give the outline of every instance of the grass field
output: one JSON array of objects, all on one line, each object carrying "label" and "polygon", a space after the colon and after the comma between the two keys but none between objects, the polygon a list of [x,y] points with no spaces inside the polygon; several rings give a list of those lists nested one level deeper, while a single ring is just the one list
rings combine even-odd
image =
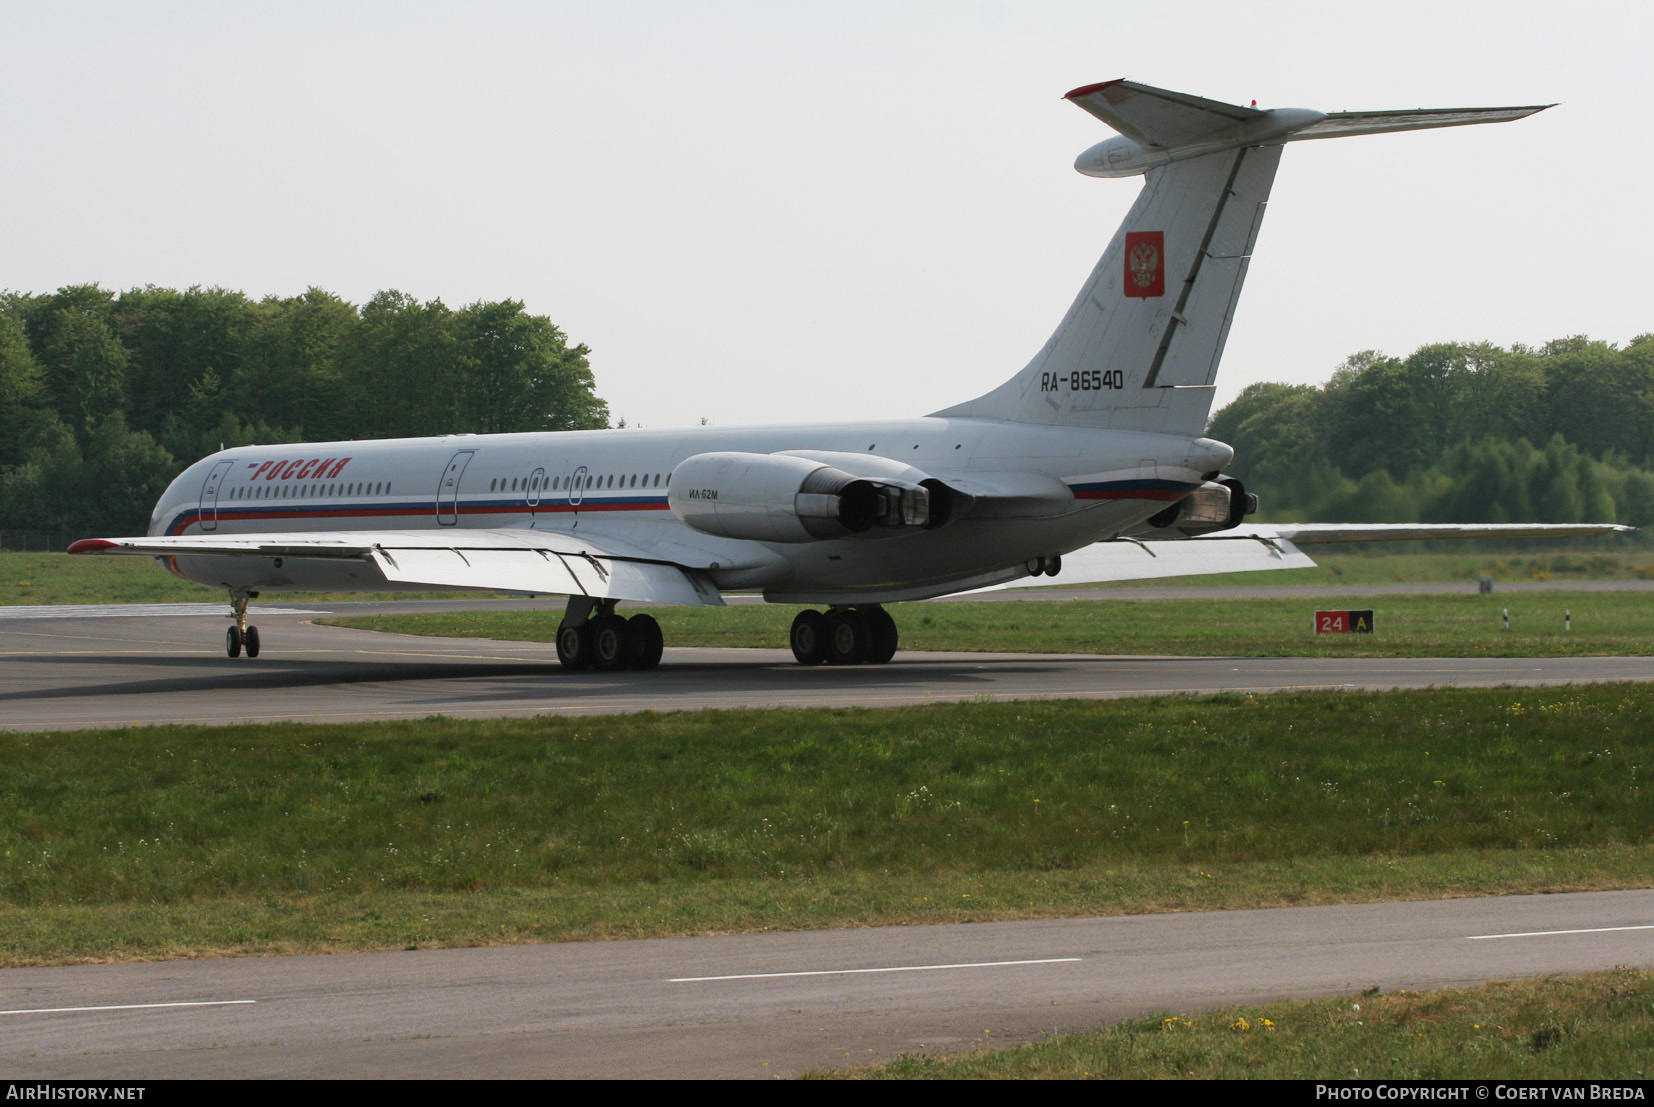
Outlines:
[{"label": "grass field", "polygon": [[[1501,595],[1348,596],[1333,600],[1303,598],[1136,600],[1123,591],[1119,600],[1092,601],[960,602],[890,605],[900,628],[902,650],[1239,656],[1637,656],[1654,652],[1654,593],[1528,593]],[[655,610],[669,645],[786,648],[793,607],[744,606],[720,609],[676,608]],[[553,641],[562,611],[556,608],[541,611],[467,612],[329,618],[324,623],[390,632],[522,641]],[[1312,634],[1313,611],[1326,607],[1373,608],[1378,633],[1357,635]]]},{"label": "grass field", "polygon": [[424,946],[1182,910],[1645,886],[1654,865],[1654,807],[1643,790],[1654,765],[1654,687],[1635,685],[1573,688],[951,705],[887,710],[705,712],[471,722],[447,719],[352,726],[163,727],[0,736],[0,961],[6,964]]},{"label": "grass field", "polygon": [[1535,980],[1425,993],[1371,991],[1341,999],[1274,1003],[1185,1016],[1173,1013],[1119,1023],[1096,1033],[1070,1035],[1037,1044],[950,1057],[905,1057],[887,1065],[819,1075],[853,1079],[1141,1079],[1528,1080],[1647,1080],[1654,1072],[1654,974],[1622,969],[1568,980]]}]

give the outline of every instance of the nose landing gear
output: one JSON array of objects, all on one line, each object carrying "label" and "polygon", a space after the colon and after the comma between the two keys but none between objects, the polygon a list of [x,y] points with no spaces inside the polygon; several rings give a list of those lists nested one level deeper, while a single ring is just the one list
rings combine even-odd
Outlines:
[{"label": "nose landing gear", "polygon": [[257,627],[247,625],[247,610],[250,599],[257,593],[240,593],[232,591],[230,594],[234,623],[226,632],[226,652],[228,657],[233,658],[240,656],[244,649],[248,658],[256,658],[260,651],[260,641]]}]

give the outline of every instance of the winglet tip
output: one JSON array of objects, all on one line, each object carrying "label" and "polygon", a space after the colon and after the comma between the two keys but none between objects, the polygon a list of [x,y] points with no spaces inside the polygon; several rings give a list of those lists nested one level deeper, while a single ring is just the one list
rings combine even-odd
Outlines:
[{"label": "winglet tip", "polygon": [[66,551],[70,554],[77,554],[98,552],[117,547],[118,543],[108,539],[81,539],[72,543]]}]

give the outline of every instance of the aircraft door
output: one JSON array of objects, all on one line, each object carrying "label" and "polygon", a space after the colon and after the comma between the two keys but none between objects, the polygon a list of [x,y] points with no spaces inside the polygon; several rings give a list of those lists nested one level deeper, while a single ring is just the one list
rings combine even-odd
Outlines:
[{"label": "aircraft door", "polygon": [[541,467],[534,470],[529,479],[526,500],[530,515],[533,516],[537,514],[537,508],[541,497],[542,487],[545,482],[545,469]]},{"label": "aircraft door", "polygon": [[437,520],[440,526],[456,526],[458,519],[458,499],[461,480],[464,471],[475,451],[466,450],[457,452],[447,464],[440,480],[437,495]]},{"label": "aircraft door", "polygon": [[588,476],[588,469],[584,465],[576,469],[569,479],[568,500],[573,518],[573,526],[578,526],[579,508],[583,499],[584,486]]},{"label": "aircraft door", "polygon": [[217,511],[219,495],[224,481],[234,464],[230,459],[215,464],[203,484],[199,504],[199,522],[202,532],[215,532],[217,528]]}]

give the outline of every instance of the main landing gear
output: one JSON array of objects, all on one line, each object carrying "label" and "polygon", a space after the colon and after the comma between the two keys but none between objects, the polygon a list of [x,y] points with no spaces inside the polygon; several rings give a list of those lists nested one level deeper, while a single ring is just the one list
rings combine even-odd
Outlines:
[{"label": "main landing gear", "polygon": [[648,614],[637,614],[628,619],[615,614],[613,600],[594,600],[587,597],[571,597],[555,638],[559,662],[570,671],[593,668],[603,671],[654,669],[659,664],[663,651],[663,637],[658,622]]},{"label": "main landing gear", "polygon": [[[564,668],[575,671],[593,669],[601,671],[646,670],[657,667],[664,651],[660,624],[649,614],[637,614],[628,619],[615,613],[615,601],[572,596],[556,636],[557,657]],[[878,604],[801,611],[792,624],[790,639],[794,655],[801,664],[883,664],[890,661],[898,649],[898,633],[894,619]]]},{"label": "main landing gear", "polygon": [[240,656],[244,649],[248,658],[256,658],[260,651],[260,641],[257,627],[248,625],[246,620],[249,601],[257,593],[240,593],[232,591],[231,596],[234,624],[226,632],[226,651],[228,657],[233,658]]},{"label": "main landing gear", "polygon": [[882,664],[890,661],[898,648],[898,631],[894,620],[879,604],[850,607],[832,607],[825,613],[813,610],[801,611],[792,624],[790,642],[795,657],[800,664],[815,665],[824,662],[839,665],[868,663]]}]

